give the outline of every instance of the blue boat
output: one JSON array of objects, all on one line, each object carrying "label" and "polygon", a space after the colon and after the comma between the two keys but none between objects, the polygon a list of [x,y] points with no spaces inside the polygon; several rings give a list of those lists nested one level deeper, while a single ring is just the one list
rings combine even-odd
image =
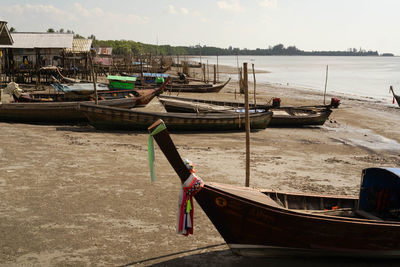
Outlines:
[{"label": "blue boat", "polygon": [[[68,93],[73,92],[77,94],[90,94],[94,93],[94,87],[93,83],[82,83],[66,84],[54,83],[56,84],[51,84],[53,88],[55,88],[56,91],[61,92]],[[96,86],[97,91],[108,91],[109,89],[108,85],[100,83],[97,83]]]}]

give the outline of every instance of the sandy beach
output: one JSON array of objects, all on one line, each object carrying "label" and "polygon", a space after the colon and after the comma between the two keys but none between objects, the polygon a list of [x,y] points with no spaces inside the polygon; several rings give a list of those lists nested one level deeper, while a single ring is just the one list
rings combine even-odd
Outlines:
[{"label": "sandy beach", "polygon": [[[344,266],[388,266],[396,262],[347,259],[250,259],[233,255],[199,206],[195,204],[195,228],[193,236],[186,237],[177,235],[175,231],[178,198],[180,187],[179,179],[157,146],[155,167],[158,181],[151,183],[147,157],[148,134],[144,132],[103,132],[86,125],[38,125],[0,122],[0,266],[241,266],[245,265],[262,266]],[[250,183],[252,187],[292,192],[304,192],[327,194],[357,195],[362,168],[379,166],[400,167],[400,110],[396,105],[371,99],[361,99],[350,96],[328,94],[327,99],[338,96],[342,104],[335,110],[323,127],[291,128],[269,128],[251,133],[251,174]],[[244,185],[245,179],[245,133],[170,133],[182,157],[193,161],[200,177],[205,181]],[[257,84],[257,103],[265,103],[273,97],[280,97],[283,105],[303,105],[322,104],[323,98],[321,92],[280,85]],[[237,82],[231,82],[219,94],[178,94],[182,96],[210,99],[235,100],[235,90],[239,90]],[[143,110],[163,110],[162,105],[155,99]],[[221,72],[235,74],[231,68],[220,67]],[[236,95],[236,101],[243,101],[243,96]],[[248,86],[253,91],[253,83]]]}]

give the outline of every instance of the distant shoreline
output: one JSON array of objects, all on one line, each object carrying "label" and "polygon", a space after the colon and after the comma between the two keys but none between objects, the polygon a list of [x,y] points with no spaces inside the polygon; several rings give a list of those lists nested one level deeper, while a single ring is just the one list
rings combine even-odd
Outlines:
[{"label": "distant shoreline", "polygon": [[[201,55],[205,57],[212,56],[217,56],[221,57],[226,56],[305,56],[309,57],[318,56],[337,57],[400,57],[400,55],[393,55],[395,54],[387,55],[323,55],[311,54],[313,55],[307,54],[299,54],[293,55],[289,54],[273,55],[268,55],[248,54],[238,54],[226,55],[209,54],[205,55]],[[184,55],[182,56],[189,57],[200,57],[200,55]]]},{"label": "distant shoreline", "polygon": [[247,55],[256,56],[284,56],[288,55],[307,56],[394,56],[394,54],[386,52],[382,53],[370,50],[352,48],[342,51],[306,51],[299,49],[295,46],[290,46],[286,47],[282,44],[279,44],[266,48],[246,49],[248,48],[241,49],[230,46],[227,48],[223,48],[203,45],[187,46],[156,45],[137,42],[130,40],[95,40],[93,42],[93,47],[112,47],[115,54],[120,55],[143,53],[148,53],[173,56],[178,55],[185,56],[189,55],[206,56],[234,56],[239,55],[243,56]]}]

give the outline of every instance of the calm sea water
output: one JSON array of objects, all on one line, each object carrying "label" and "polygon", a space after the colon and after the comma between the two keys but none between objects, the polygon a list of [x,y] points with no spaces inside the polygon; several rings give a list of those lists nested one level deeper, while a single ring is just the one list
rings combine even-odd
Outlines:
[{"label": "calm sea water", "polygon": [[[393,85],[395,89],[400,95],[400,57],[343,57],[321,56],[221,56],[218,59],[218,64],[232,66],[236,67],[239,60],[239,66],[243,66],[243,62],[248,62],[249,72],[251,71],[251,64],[254,64],[255,69],[269,71],[269,73],[256,74],[257,83],[275,83],[319,90],[323,91],[325,86],[326,67],[328,64],[328,76],[327,91],[331,93],[335,92],[349,94],[356,96],[369,97],[389,101],[392,97],[389,91],[389,86]],[[216,64],[218,58],[214,57],[202,57],[202,63]],[[237,75],[231,75],[232,79],[237,80]],[[248,78],[252,81],[252,75]],[[199,61],[199,58],[193,59]]]}]

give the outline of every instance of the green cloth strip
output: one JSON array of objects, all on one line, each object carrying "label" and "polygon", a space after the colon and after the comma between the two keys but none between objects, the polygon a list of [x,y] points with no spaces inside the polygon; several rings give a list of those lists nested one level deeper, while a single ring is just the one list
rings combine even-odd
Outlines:
[{"label": "green cloth strip", "polygon": [[154,182],[156,178],[154,167],[155,156],[154,151],[154,145],[153,136],[157,134],[166,129],[166,125],[163,123],[159,125],[150,133],[148,141],[148,154],[150,169],[151,181]]},{"label": "green cloth strip", "polygon": [[189,198],[187,202],[187,204],[186,213],[190,213],[190,212],[192,209],[190,198]]}]

